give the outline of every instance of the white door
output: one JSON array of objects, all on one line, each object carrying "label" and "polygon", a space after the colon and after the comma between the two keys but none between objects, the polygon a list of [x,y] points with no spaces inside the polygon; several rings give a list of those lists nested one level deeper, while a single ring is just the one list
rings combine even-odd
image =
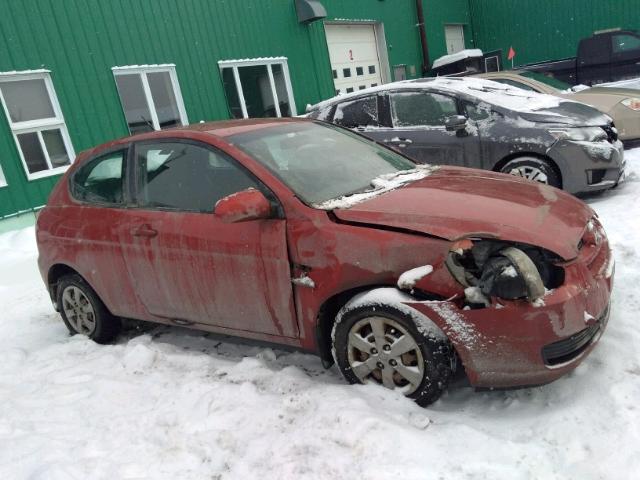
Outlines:
[{"label": "white door", "polygon": [[445,37],[447,48],[447,54],[452,54],[456,53],[465,49],[464,34],[463,29],[463,25],[445,25]]},{"label": "white door", "polygon": [[382,84],[382,78],[379,53],[377,46],[375,25],[325,25],[327,41],[336,94],[347,93]]}]

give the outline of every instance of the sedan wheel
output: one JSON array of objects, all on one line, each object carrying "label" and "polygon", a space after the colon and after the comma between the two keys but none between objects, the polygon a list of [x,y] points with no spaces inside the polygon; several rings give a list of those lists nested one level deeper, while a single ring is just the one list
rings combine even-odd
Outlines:
[{"label": "sedan wheel", "polygon": [[501,172],[524,178],[530,181],[555,187],[560,188],[562,183],[559,174],[550,163],[546,160],[534,157],[520,157],[508,161],[500,170]]},{"label": "sedan wheel", "polygon": [[351,383],[378,384],[387,388],[396,390],[413,399],[420,405],[425,406],[437,400],[447,387],[455,365],[455,354],[446,336],[433,323],[432,328],[423,328],[431,322],[427,317],[421,318],[421,327],[419,331],[410,313],[406,311],[406,306],[396,306],[392,304],[358,305],[351,307],[348,303],[339,313],[332,331],[334,358],[345,379]]},{"label": "sedan wheel", "polygon": [[548,177],[543,171],[538,168],[529,166],[519,166],[511,169],[508,173],[515,176],[519,176],[531,181],[534,181],[539,183],[548,184]]}]

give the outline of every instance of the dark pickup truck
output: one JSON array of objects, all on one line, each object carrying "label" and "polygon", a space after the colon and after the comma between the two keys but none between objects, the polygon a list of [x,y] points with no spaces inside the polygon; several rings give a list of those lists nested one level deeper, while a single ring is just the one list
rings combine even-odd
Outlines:
[{"label": "dark pickup truck", "polygon": [[554,77],[573,85],[583,84],[589,86],[601,83],[640,77],[640,35],[635,31],[615,29],[596,32],[590,37],[580,40],[578,48],[577,57],[554,61],[531,64],[520,67],[521,69],[538,72]]}]

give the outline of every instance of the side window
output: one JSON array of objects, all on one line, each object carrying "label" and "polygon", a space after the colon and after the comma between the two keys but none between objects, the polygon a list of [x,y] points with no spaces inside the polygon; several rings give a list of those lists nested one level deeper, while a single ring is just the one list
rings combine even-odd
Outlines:
[{"label": "side window", "polygon": [[593,37],[581,40],[578,50],[578,60],[580,66],[595,66],[608,63],[610,60],[610,55],[609,42],[604,39],[596,37]]},{"label": "side window", "polygon": [[466,115],[468,118],[474,121],[479,121],[484,120],[490,117],[492,113],[489,107],[485,106],[477,105],[469,103],[465,103],[464,107]]},{"label": "side window", "polygon": [[154,144],[141,144],[136,147],[137,166],[141,171],[141,182],[139,186],[138,202],[143,206],[157,208],[208,213],[212,212],[217,201],[231,194],[250,188],[261,188],[251,176],[224,154],[207,148],[187,143],[158,143]]},{"label": "side window", "polygon": [[378,125],[377,95],[367,97],[341,103],[337,106],[333,121],[337,124],[348,128],[374,126]]},{"label": "side window", "polygon": [[308,118],[316,119],[319,120],[324,121],[328,121],[333,106],[329,106],[324,108],[316,110],[313,111],[308,114]]},{"label": "side window", "polygon": [[125,151],[119,151],[104,155],[90,161],[78,170],[73,177],[72,186],[72,193],[74,197],[80,200],[92,203],[108,204],[117,205],[124,202],[124,160],[126,153]]},{"label": "side window", "polygon": [[394,127],[430,126],[444,126],[445,118],[453,115],[457,115],[457,108],[456,101],[452,98],[441,94],[424,92],[398,92],[390,94],[391,109]]},{"label": "side window", "polygon": [[517,88],[528,91],[532,91],[536,92],[537,90],[530,86],[524,83],[509,79],[499,78],[492,78],[489,80],[495,81],[499,83],[505,84]]},{"label": "side window", "polygon": [[640,38],[632,35],[626,34],[621,34],[612,36],[612,48],[613,54],[621,54],[634,52],[635,53],[640,54]]}]

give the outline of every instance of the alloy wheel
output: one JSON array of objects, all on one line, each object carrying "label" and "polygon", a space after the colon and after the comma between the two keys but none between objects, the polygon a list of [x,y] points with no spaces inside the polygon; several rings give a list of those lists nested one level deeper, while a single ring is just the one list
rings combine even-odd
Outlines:
[{"label": "alloy wheel", "polygon": [[522,177],[528,180],[544,184],[548,184],[549,183],[547,174],[540,169],[536,167],[530,166],[519,166],[513,168],[508,171],[508,173],[515,176]]},{"label": "alloy wheel", "polygon": [[347,355],[350,368],[362,383],[373,381],[391,389],[399,388],[406,396],[417,390],[422,382],[424,375],[424,363],[422,353],[417,343],[411,334],[399,323],[386,317],[373,316],[362,319],[353,325],[348,334]]},{"label": "alloy wheel", "polygon": [[62,295],[62,308],[69,323],[76,332],[89,336],[95,331],[96,325],[96,315],[93,307],[88,298],[81,289],[72,285],[66,288]]}]

